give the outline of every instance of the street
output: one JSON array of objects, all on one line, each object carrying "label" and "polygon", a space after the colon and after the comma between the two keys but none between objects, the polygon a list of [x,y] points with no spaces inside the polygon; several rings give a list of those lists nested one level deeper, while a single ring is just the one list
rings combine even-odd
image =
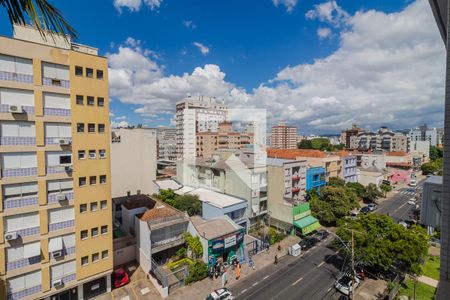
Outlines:
[{"label": "street", "polygon": [[280,261],[278,265],[272,265],[252,274],[230,288],[236,298],[237,299],[333,299],[330,297],[336,293],[333,286],[337,276],[343,263],[342,258],[333,250],[328,247],[329,243],[333,238],[329,238],[328,240],[321,243],[304,253],[302,257],[293,257],[289,256]]}]

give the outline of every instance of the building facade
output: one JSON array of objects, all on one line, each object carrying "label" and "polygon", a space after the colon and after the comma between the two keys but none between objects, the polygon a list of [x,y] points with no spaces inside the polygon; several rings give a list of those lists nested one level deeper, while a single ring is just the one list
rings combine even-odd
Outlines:
[{"label": "building facade", "polygon": [[322,187],[326,186],[326,182],[325,177],[326,171],[324,167],[311,167],[307,169],[306,174],[306,190],[308,191],[314,189],[318,192],[319,192]]},{"label": "building facade", "polygon": [[218,130],[219,123],[226,121],[227,112],[227,108],[222,100],[219,102],[212,98],[205,98],[201,96],[197,99],[191,98],[187,98],[176,103],[176,139],[177,159],[194,159],[196,156],[196,145],[197,143],[196,134],[204,132],[217,132]]},{"label": "building facade", "polygon": [[176,151],[176,128],[170,127],[157,127],[155,128],[151,128],[156,130],[157,134],[157,159],[162,160],[175,161],[177,156]]},{"label": "building facade", "polygon": [[60,36],[42,38],[40,33],[29,27],[14,27],[14,38],[0,37],[0,149],[1,173],[0,184],[0,278],[5,284],[0,289],[0,299],[42,299],[71,297],[75,299],[85,299],[110,291],[110,276],[113,267],[112,254],[112,230],[110,168],[108,76],[107,58],[98,56],[97,49],[73,43]]},{"label": "building facade", "polygon": [[346,182],[358,182],[357,169],[357,157],[349,152],[345,151],[340,151],[335,154],[341,157],[342,165],[342,173],[340,177]]},{"label": "building facade", "polygon": [[271,148],[288,149],[297,149],[297,126],[288,126],[283,123],[279,123],[281,124],[272,127],[271,136]]},{"label": "building facade", "polygon": [[377,132],[363,132],[353,136],[350,139],[350,149],[369,150],[374,150],[397,151],[408,151],[408,137],[401,133],[395,133],[390,131],[386,128],[382,128]]},{"label": "building facade", "polygon": [[351,137],[354,136],[358,135],[359,133],[364,132],[364,130],[360,128],[355,124],[352,124],[352,128],[344,130],[341,133],[340,139],[340,143],[345,144],[346,148],[352,148],[351,143]]},{"label": "building facade", "polygon": [[418,141],[427,141],[429,142],[431,146],[442,146],[443,144],[443,134],[444,132],[442,128],[429,128],[425,123],[424,125],[414,128],[412,128],[409,132],[409,138],[411,142]]}]

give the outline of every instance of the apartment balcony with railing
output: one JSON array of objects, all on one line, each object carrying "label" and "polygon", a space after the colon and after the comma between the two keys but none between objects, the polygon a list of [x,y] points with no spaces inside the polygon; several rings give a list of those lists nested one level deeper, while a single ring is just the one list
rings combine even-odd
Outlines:
[{"label": "apartment balcony with railing", "polygon": [[16,247],[6,248],[6,270],[9,271],[26,267],[35,264],[40,263],[41,259],[41,253],[40,242],[31,243]]},{"label": "apartment balcony with railing", "polygon": [[39,282],[39,285],[33,285],[35,286],[25,288],[16,292],[8,291],[8,297],[7,295],[8,300],[16,300],[32,296],[33,295],[41,292],[42,290],[42,286]]},{"label": "apartment balcony with railing", "polygon": [[5,232],[4,236],[5,240],[10,241],[14,241],[22,237],[37,235],[40,233],[40,222],[38,213],[30,213],[28,214],[23,214],[15,215],[4,217],[4,222],[5,226],[4,230]]},{"label": "apartment balcony with railing", "polygon": [[74,227],[75,224],[74,219],[74,208],[72,207],[64,207],[66,208],[61,208],[50,210],[48,212],[49,220],[48,229],[51,233],[51,231],[56,231]]},{"label": "apartment balcony with railing", "polygon": [[42,65],[42,84],[48,86],[60,87],[65,88],[70,88],[69,72],[69,68],[68,66],[51,63],[43,62]]},{"label": "apartment balcony with railing", "polygon": [[66,94],[44,93],[44,116],[49,116],[70,117],[71,115],[71,111],[70,96]]}]

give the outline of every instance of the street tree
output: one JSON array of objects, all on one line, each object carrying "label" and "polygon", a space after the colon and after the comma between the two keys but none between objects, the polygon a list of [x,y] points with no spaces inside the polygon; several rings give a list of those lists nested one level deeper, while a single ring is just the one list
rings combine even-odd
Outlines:
[{"label": "street tree", "polygon": [[[337,235],[345,242],[351,241],[351,232],[354,231],[355,241],[355,257],[365,265],[370,266],[380,271],[387,271],[392,267],[407,273],[415,275],[419,275],[421,271],[421,263],[427,254],[428,246],[428,237],[425,230],[422,227],[414,225],[409,230],[396,223],[389,217],[385,215],[369,214],[360,217],[354,220],[347,220],[341,223],[337,231]],[[342,249],[342,251],[348,254],[348,249]]]},{"label": "street tree", "polygon": [[383,195],[377,186],[377,185],[371,183],[366,186],[365,191],[363,196],[363,200],[366,202],[374,202],[380,197]]},{"label": "street tree", "polygon": [[341,187],[345,186],[345,181],[342,179],[338,177],[330,177],[329,180],[328,185],[331,186],[337,187]]},{"label": "street tree", "polygon": [[350,182],[346,184],[346,188],[347,187],[354,191],[359,198],[363,198],[365,192],[365,188],[361,183],[355,182]]},{"label": "street tree", "polygon": [[200,240],[198,236],[194,237],[188,232],[184,234],[185,241],[188,248],[192,253],[192,255],[194,259],[201,258],[203,254],[203,248]]},{"label": "street tree", "polygon": [[434,146],[430,146],[429,153],[429,157],[431,161],[435,161],[436,160],[443,157],[443,152],[442,148],[441,148]]},{"label": "street tree", "polygon": [[390,192],[392,189],[391,185],[389,185],[384,183],[380,185],[380,190],[384,193],[384,197],[386,197],[388,192]]}]

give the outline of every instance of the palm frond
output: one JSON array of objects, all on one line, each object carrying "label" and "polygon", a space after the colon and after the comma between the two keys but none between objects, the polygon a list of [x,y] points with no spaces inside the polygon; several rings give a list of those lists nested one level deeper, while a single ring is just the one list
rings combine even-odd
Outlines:
[{"label": "palm frond", "polygon": [[0,5],[5,8],[11,24],[27,25],[29,21],[44,37],[44,32],[51,32],[63,35],[66,39],[66,34],[76,39],[77,35],[75,30],[65,19],[60,11],[46,0],[0,0]]}]

